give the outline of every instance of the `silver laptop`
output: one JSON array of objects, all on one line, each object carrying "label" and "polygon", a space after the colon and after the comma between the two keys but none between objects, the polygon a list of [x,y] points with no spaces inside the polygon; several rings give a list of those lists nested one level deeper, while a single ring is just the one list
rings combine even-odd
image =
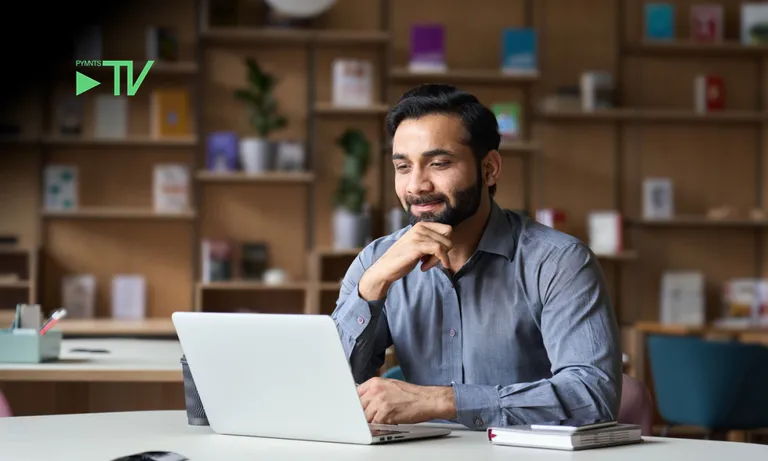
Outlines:
[{"label": "silver laptop", "polygon": [[450,428],[413,425],[368,425],[334,321],[327,315],[175,312],[171,317],[212,430],[221,434],[361,444],[375,444],[443,436],[451,433]]}]

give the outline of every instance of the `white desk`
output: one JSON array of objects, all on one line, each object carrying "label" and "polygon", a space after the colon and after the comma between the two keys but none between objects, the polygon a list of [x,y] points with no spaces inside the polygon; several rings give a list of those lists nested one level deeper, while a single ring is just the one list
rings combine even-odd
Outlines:
[{"label": "white desk", "polygon": [[436,459],[465,461],[494,460],[522,460],[658,461],[692,459],[698,461],[718,460],[761,461],[768,459],[768,446],[743,443],[650,438],[638,445],[597,449],[573,452],[493,446],[487,442],[484,432],[457,430],[447,438],[404,442],[389,445],[365,446],[216,435],[208,427],[188,427],[184,411],[163,411],[24,417],[0,419],[0,442],[3,458],[16,461],[80,461],[89,460],[108,461],[118,457],[150,450],[175,451],[195,461],[290,460],[365,460],[390,461],[398,459],[423,461]]},{"label": "white desk", "polygon": [[[7,396],[15,415],[28,415],[141,410],[184,409],[183,384],[180,360],[182,351],[178,340],[121,339],[63,339],[60,360],[38,364],[24,364],[0,363],[0,388]],[[95,349],[106,349],[109,353],[73,352],[76,348]]]}]

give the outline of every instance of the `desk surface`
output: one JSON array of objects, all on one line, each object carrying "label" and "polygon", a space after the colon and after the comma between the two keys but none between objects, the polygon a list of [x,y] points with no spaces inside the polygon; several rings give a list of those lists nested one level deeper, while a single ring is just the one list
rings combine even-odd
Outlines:
[{"label": "desk surface", "polygon": [[[143,382],[183,382],[180,360],[182,352],[179,340],[119,339],[63,339],[59,361],[35,364],[0,363],[0,381],[78,381]],[[109,353],[89,352],[77,352],[72,349],[105,349]]]},{"label": "desk surface", "polygon": [[389,461],[400,459],[422,461],[428,459],[455,460],[587,460],[657,461],[689,459],[700,461],[716,460],[763,461],[768,459],[768,446],[742,443],[656,438],[647,438],[643,444],[572,452],[495,446],[487,442],[484,432],[457,430],[446,438],[405,442],[376,446],[363,446],[317,442],[308,442],[216,435],[207,427],[192,427],[187,425],[185,413],[180,411],[100,413],[70,415],[0,418],[0,444],[3,456],[17,461],[57,461],[107,460],[149,450],[175,451],[195,461],[221,461],[253,459],[293,459],[374,460]]},{"label": "desk surface", "polygon": [[57,326],[67,336],[165,336],[176,338],[176,330],[170,318],[155,318],[139,320],[89,319],[68,319],[64,318]]}]

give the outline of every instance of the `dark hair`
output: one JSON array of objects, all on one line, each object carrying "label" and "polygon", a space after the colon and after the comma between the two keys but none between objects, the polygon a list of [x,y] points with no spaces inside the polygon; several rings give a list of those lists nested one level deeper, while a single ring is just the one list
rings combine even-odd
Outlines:
[{"label": "dark hair", "polygon": [[[468,137],[464,141],[473,152],[477,160],[478,170],[478,176],[481,180],[481,163],[489,151],[498,150],[500,143],[500,137],[497,120],[495,114],[485,106],[472,94],[459,90],[454,86],[442,84],[425,84],[416,87],[404,93],[396,104],[388,113],[386,119],[386,126],[388,137],[392,139],[397,128],[402,121],[409,119],[416,119],[423,116],[432,114],[459,115]],[[493,197],[496,190],[496,185],[489,186],[489,193]]]}]

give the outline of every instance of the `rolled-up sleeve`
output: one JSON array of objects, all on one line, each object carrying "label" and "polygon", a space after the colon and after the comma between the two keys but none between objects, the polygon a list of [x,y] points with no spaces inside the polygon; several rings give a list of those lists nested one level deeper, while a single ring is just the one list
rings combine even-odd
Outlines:
[{"label": "rolled-up sleeve", "polygon": [[386,298],[375,300],[367,301],[360,296],[358,288],[359,281],[365,271],[370,266],[372,258],[372,247],[368,246],[358,255],[348,269],[342,282],[340,291],[335,310],[332,314],[354,377],[357,383],[361,383],[375,375],[377,371],[384,363],[386,350],[392,342],[387,323],[385,308]]},{"label": "rolled-up sleeve", "polygon": [[538,282],[542,305],[540,323],[541,333],[551,364],[551,378],[524,383],[489,385],[463,384],[453,383],[457,412],[457,422],[471,428],[481,429],[492,426],[506,426],[571,418],[586,419],[617,419],[622,385],[621,353],[619,331],[602,270],[595,257],[585,245],[579,243],[566,246],[555,251],[542,263]]}]

